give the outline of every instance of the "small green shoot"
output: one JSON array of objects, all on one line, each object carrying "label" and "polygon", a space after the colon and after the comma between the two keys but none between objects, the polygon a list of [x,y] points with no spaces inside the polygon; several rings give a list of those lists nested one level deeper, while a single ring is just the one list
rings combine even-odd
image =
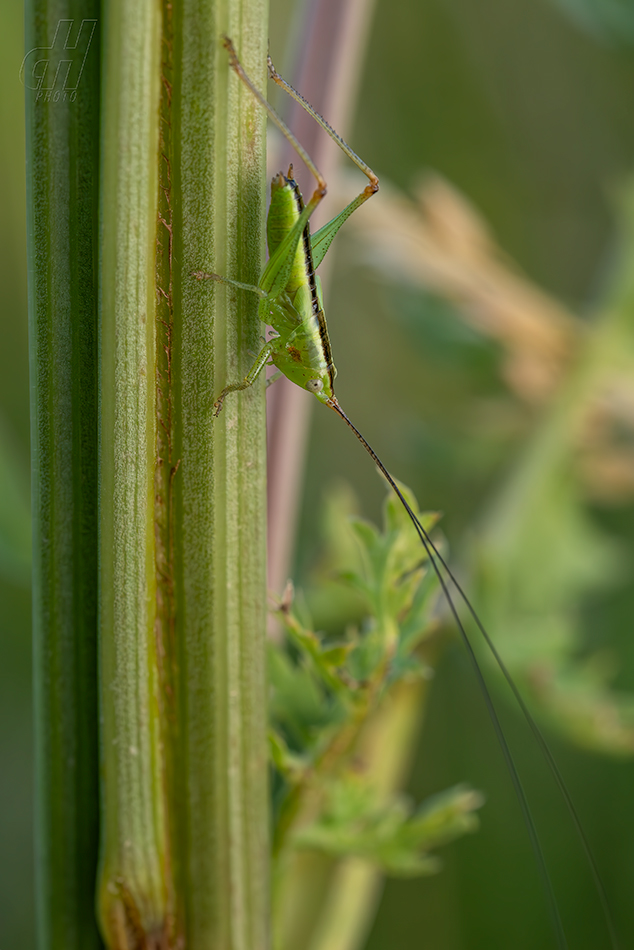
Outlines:
[{"label": "small green shoot", "polygon": [[[351,857],[361,858],[385,874],[410,875],[435,873],[440,863],[429,852],[478,827],[474,812],[483,803],[480,794],[462,786],[444,792],[415,809],[396,788],[386,788],[375,773],[380,763],[373,761],[371,733],[403,684],[424,683],[431,675],[424,648],[439,628],[435,614],[439,592],[437,577],[421,552],[418,537],[397,499],[390,495],[385,501],[383,530],[360,518],[337,519],[339,534],[346,533],[349,541],[333,538],[333,547],[348,554],[336,575],[335,583],[360,595],[365,613],[360,623],[332,636],[312,630],[305,606],[294,604],[290,585],[277,608],[287,641],[270,649],[271,726],[270,743],[274,777],[276,862],[278,886],[293,865],[293,852],[319,851],[336,861]],[[406,487],[400,486],[410,505],[430,532],[438,520],[436,513],[419,514],[415,499]]]}]

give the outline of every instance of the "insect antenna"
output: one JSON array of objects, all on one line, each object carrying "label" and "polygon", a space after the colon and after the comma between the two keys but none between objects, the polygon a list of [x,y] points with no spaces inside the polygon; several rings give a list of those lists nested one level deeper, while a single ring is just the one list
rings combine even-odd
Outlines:
[{"label": "insect antenna", "polygon": [[567,807],[587,860],[603,912],[613,950],[618,950],[619,943],[606,891],[580,819],[558,766],[542,733],[529,710],[507,667],[472,604],[451,569],[410,506],[396,482],[371,446],[351,421],[333,396],[327,402],[353,432],[375,463],[401,502],[417,532],[436,575],[473,667],[521,809],[549,909],[559,948],[568,946],[559,910],[532,814],[519,774],[481,668],[450,591],[447,579],[453,586],[478,628],[509,687],[548,765]]}]

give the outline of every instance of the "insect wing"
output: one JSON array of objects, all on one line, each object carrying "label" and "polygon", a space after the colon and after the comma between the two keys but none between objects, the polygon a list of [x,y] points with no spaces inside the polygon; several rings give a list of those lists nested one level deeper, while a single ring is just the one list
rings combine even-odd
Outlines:
[{"label": "insect wing", "polygon": [[295,223],[269,260],[262,275],[259,286],[266,292],[269,297],[275,298],[286,289],[293,264],[296,250],[304,228],[313,209],[309,204],[303,210]]}]

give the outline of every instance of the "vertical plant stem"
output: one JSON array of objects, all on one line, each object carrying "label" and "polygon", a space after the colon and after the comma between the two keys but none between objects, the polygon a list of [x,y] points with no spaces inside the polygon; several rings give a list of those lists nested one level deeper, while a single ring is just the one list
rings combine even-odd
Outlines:
[{"label": "vertical plant stem", "polygon": [[264,0],[166,3],[118,1],[109,6],[105,50],[102,293],[102,543],[101,600],[104,779],[100,914],[109,947],[259,950],[268,944],[268,808],[264,658],[265,588],[265,440],[263,382],[227,402],[220,420],[212,417],[214,394],[245,373],[259,344],[257,297],[198,282],[191,272],[206,268],[256,285],[262,265],[265,198],[264,115],[230,70],[221,34],[230,34],[248,71],[264,88],[268,11]]},{"label": "vertical plant stem", "polygon": [[[98,907],[102,931],[109,948],[259,948],[268,944],[268,808],[264,658],[265,588],[265,443],[263,383],[229,401],[218,422],[212,418],[213,394],[246,371],[260,334],[256,299],[199,284],[190,272],[205,266],[255,285],[262,266],[265,195],[263,114],[231,73],[220,34],[231,34],[250,74],[264,87],[267,21],[265,0],[186,2],[175,11],[152,0],[115,0],[107,7],[104,31],[100,280],[100,479],[97,523],[96,226],[97,219],[99,60],[82,59],[81,81],[72,97],[30,97],[29,108],[30,292],[34,452],[36,671],[38,737],[40,947],[86,949],[100,944],[93,912],[97,827],[96,591],[99,585],[102,814]],[[77,3],[64,7],[33,4],[29,45],[38,56],[24,65],[28,96],[41,91],[44,62],[53,92],[67,40],[68,26],[90,19],[91,7]],[[69,19],[52,45],[60,15]]]},{"label": "vertical plant stem", "polygon": [[159,945],[166,939],[168,892],[155,630],[156,618],[154,514],[155,425],[155,254],[158,183],[158,113],[160,90],[160,8],[154,0],[112,0],[104,22],[104,89],[101,256],[101,511],[100,630],[102,749],[102,828],[99,906],[101,925],[109,948],[131,948]]},{"label": "vertical plant stem", "polygon": [[[409,773],[422,723],[423,703],[427,691],[425,682],[415,680],[410,682],[402,681],[394,687],[382,706],[370,719],[364,728],[356,754],[356,760],[363,764],[365,780],[378,794],[381,800],[386,801],[402,789]],[[371,863],[360,858],[350,857],[333,864],[318,925],[310,937],[309,950],[355,950],[363,946],[373,922],[384,881],[384,873]]]},{"label": "vertical plant stem", "polygon": [[246,392],[229,397],[218,420],[211,415],[214,397],[226,383],[243,377],[261,346],[256,296],[191,279],[191,272],[202,268],[256,285],[262,267],[265,204],[265,118],[254,99],[230,71],[220,35],[230,35],[248,73],[265,90],[268,18],[266,0],[218,0],[215,4],[186,0],[175,13],[172,170],[174,222],[173,241],[175,415],[174,456],[180,466],[173,482],[173,505],[180,530],[174,539],[174,576],[177,605],[175,632],[178,653],[180,749],[176,772],[176,794],[184,809],[178,831],[179,889],[184,894],[187,946],[193,950],[253,950],[268,946],[268,809],[264,635],[266,615],[265,552],[265,428],[263,379]]},{"label": "vertical plant stem", "polygon": [[96,656],[97,588],[97,374],[96,351],[97,309],[96,255],[98,190],[99,70],[98,3],[89,0],[61,2],[30,0],[26,12],[26,55],[22,72],[26,91],[30,366],[31,370],[34,659],[36,742],[36,851],[37,937],[39,950],[88,950],[101,946],[93,911],[98,837],[98,792]]},{"label": "vertical plant stem", "polygon": [[[291,950],[298,945],[311,950],[357,950],[363,943],[372,924],[383,882],[383,872],[369,861],[354,857],[339,859],[317,851],[301,850],[290,853],[276,870],[274,910],[275,950]],[[426,687],[422,681],[398,683],[362,724],[360,731],[353,726],[355,767],[382,802],[387,802],[403,787],[415,753],[416,739],[420,731]],[[305,796],[302,810],[295,817],[295,828],[314,820],[315,808],[320,809],[321,792],[318,786]]]}]

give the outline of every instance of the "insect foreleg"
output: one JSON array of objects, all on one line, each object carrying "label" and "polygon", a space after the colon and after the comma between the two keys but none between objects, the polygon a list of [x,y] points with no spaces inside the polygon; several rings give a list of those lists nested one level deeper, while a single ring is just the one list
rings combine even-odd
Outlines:
[{"label": "insect foreleg", "polygon": [[274,348],[272,343],[267,343],[260,352],[251,368],[241,383],[231,384],[225,387],[214,404],[214,415],[218,416],[222,408],[224,400],[230,392],[236,392],[244,390],[250,387],[255,381],[259,374],[270,359]]},{"label": "insect foreleg", "polygon": [[266,292],[259,287],[254,285],[244,283],[220,276],[214,273],[209,273],[201,271],[192,271],[192,276],[199,280],[211,279],[216,282],[227,284],[236,288],[257,294],[262,299],[268,296]]}]

